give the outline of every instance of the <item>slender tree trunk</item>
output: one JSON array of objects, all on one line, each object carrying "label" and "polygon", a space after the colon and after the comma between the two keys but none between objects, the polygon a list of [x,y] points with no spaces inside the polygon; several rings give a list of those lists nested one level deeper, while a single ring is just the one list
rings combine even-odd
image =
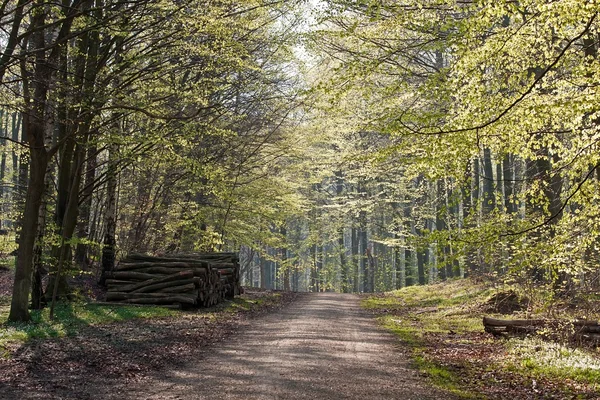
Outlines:
[{"label": "slender tree trunk", "polygon": [[368,256],[367,228],[366,213],[365,211],[360,211],[359,216],[360,229],[359,233],[360,251],[360,268],[363,279],[363,291],[368,292],[370,288],[369,283],[369,279],[370,277],[367,260]]},{"label": "slender tree trunk", "polygon": [[495,207],[496,201],[494,186],[494,179],[492,158],[490,149],[486,148],[484,151],[483,166],[484,164],[483,173],[484,171],[483,182],[483,210],[484,214],[490,214]]},{"label": "slender tree trunk", "polygon": [[424,285],[426,284],[425,273],[426,255],[428,251],[427,249],[423,250],[424,249],[420,249],[417,253],[417,261],[418,275],[418,279],[419,285]]},{"label": "slender tree trunk", "polygon": [[354,285],[354,292],[359,294],[360,290],[360,273],[359,252],[359,243],[358,230],[353,226],[351,230],[351,246],[352,262],[354,273],[353,272],[354,277],[353,281]]},{"label": "slender tree trunk", "polygon": [[[281,250],[281,263],[283,270],[283,289],[286,291],[290,291],[290,266],[286,264],[288,259],[287,255],[288,251],[287,246],[284,246]],[[284,225],[281,229],[281,234],[284,240],[284,243],[287,242],[287,230]]]},{"label": "slender tree trunk", "polygon": [[[13,186],[9,195],[12,200],[13,212],[17,211],[19,215],[22,209],[15,209],[19,203],[19,199],[18,201],[20,191],[17,170],[18,172],[18,164],[19,156],[13,145],[12,156],[12,182]],[[20,131],[22,130],[21,125],[21,113],[15,113],[12,114],[12,139],[14,143],[19,142]],[[20,217],[16,217],[14,229],[19,230]],[[18,242],[18,233],[16,238]]]},{"label": "slender tree trunk", "polygon": [[[85,173],[85,185],[82,192],[83,200],[80,207],[80,218],[77,229],[77,237],[81,240],[88,240],[90,236],[90,220],[93,194],[97,163],[97,151],[96,146],[93,146],[88,149],[87,156],[87,165]],[[89,245],[81,242],[78,242],[75,254],[75,261],[83,266],[88,264],[88,251]]]},{"label": "slender tree trunk", "polygon": [[106,274],[114,269],[116,254],[116,223],[117,183],[117,162],[116,145],[111,145],[109,149],[107,177],[106,204],[104,219],[104,234],[101,265],[101,275],[99,283],[105,286]]},{"label": "slender tree trunk", "polygon": [[259,254],[259,258],[260,262],[259,264],[260,272],[260,288],[265,289],[267,288],[267,274],[266,267],[267,269],[265,257],[263,255],[265,250],[263,250],[263,254]]}]

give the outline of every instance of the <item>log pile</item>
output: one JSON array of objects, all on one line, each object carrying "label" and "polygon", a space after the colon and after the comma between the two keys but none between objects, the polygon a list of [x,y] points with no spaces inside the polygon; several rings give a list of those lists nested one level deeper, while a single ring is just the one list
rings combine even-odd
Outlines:
[{"label": "log pile", "polygon": [[198,254],[178,254],[160,257],[137,254],[132,254],[123,259],[107,277],[107,292],[106,301],[128,304],[145,304],[178,306],[184,308],[213,306],[226,299],[231,299],[241,293],[239,264],[238,253],[200,253]]}]

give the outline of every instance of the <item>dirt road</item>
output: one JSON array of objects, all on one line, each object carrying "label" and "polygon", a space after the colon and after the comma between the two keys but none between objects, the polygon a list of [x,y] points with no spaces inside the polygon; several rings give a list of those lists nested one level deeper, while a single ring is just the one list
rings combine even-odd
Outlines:
[{"label": "dirt road", "polygon": [[369,399],[452,399],[450,395],[436,391],[416,372],[409,368],[407,357],[392,336],[378,329],[373,318],[360,308],[357,296],[329,293],[304,295],[286,309],[251,322],[247,328],[229,341],[219,344],[206,357],[183,368],[152,377],[141,386],[120,394],[121,398],[140,399]]}]

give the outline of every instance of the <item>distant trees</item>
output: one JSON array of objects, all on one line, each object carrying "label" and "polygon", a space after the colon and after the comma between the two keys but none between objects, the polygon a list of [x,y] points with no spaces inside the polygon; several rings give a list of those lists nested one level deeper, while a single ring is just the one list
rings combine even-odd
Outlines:
[{"label": "distant trees", "polygon": [[[334,189],[339,169],[344,171],[344,185],[361,187],[353,201],[352,189],[344,193],[343,209],[352,219],[338,219],[331,206],[323,211],[340,224],[336,241],[348,251],[356,249],[354,230],[366,226],[367,246],[356,252],[360,259],[358,271],[364,278],[354,290],[378,290],[475,273],[506,273],[563,288],[590,273],[597,274],[595,250],[597,239],[597,137],[598,131],[595,86],[598,76],[598,9],[591,3],[580,4],[567,1],[526,3],[498,2],[492,7],[477,3],[434,4],[417,0],[403,4],[331,0],[311,38],[311,50],[320,57],[321,71],[313,86],[321,98],[314,118],[320,129],[330,133],[322,142],[347,151],[330,156],[341,159],[343,167],[331,168],[321,187]],[[347,280],[342,259],[338,260],[340,275],[332,284],[341,291]],[[330,199],[340,198],[339,191],[328,190]],[[358,161],[361,179],[351,171]],[[343,240],[341,233],[352,228],[353,233]],[[371,269],[375,270],[375,287],[371,286]],[[362,147],[353,135],[363,134]]]}]

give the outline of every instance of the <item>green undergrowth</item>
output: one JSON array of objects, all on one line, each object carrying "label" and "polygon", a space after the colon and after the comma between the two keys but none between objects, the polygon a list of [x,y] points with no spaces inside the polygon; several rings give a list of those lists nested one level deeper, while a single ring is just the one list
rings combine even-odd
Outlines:
[{"label": "green undergrowth", "polygon": [[380,314],[379,321],[381,325],[392,332],[411,348],[413,361],[416,368],[430,379],[434,385],[465,399],[478,399],[483,397],[463,389],[460,377],[452,368],[444,365],[429,355],[428,346],[426,338],[429,334],[448,333],[464,333],[473,332],[481,329],[481,319],[469,310],[468,306],[488,296],[490,291],[485,288],[474,285],[467,285],[465,280],[450,282],[442,285],[420,286],[415,286],[364,299],[362,305],[366,308]]},{"label": "green undergrowth", "polygon": [[[11,323],[5,322],[0,325],[0,357],[8,355],[8,349],[32,339],[54,338],[77,335],[87,326],[105,325],[129,320],[172,317],[193,318],[199,317],[214,320],[218,320],[239,312],[253,312],[279,303],[280,294],[276,293],[255,297],[243,295],[232,300],[224,302],[212,308],[189,311],[182,311],[160,307],[142,306],[102,305],[80,301],[67,303],[58,303],[55,310],[55,317],[52,322],[49,318],[49,308],[31,311],[32,320],[28,323]],[[9,313],[9,304],[0,304],[0,321],[6,321]]]},{"label": "green undergrowth", "polygon": [[279,303],[281,295],[278,293],[268,293],[270,294],[255,298],[251,298],[245,295],[239,296],[221,303],[209,309],[205,310],[201,309],[194,313],[189,314],[188,317],[192,318],[198,315],[211,320],[217,320],[223,318],[227,318],[233,314],[242,313],[252,313],[275,305]]},{"label": "green undergrowth", "polygon": [[[0,325],[0,350],[8,345],[26,341],[37,338],[52,338],[75,335],[87,326],[105,324],[133,319],[165,317],[175,315],[177,311],[165,308],[157,307],[110,306],[97,305],[91,303],[75,302],[71,303],[60,303],[56,305],[54,320],[49,320],[49,308],[31,311],[31,323],[12,323],[6,322]],[[1,307],[0,312],[0,320],[6,321],[8,314],[8,307]]]},{"label": "green undergrowth", "polygon": [[[483,333],[482,316],[489,315],[504,318],[524,318],[524,314],[508,315],[491,314],[488,309],[490,297],[499,291],[466,279],[425,286],[416,286],[365,298],[362,306],[378,314],[381,325],[395,334],[412,350],[412,357],[416,367],[431,379],[434,384],[463,398],[486,398],[479,389],[488,384],[482,379],[476,379],[480,388],[462,384],[462,379],[467,375],[478,376],[483,372],[515,374],[526,380],[537,378],[561,384],[567,380],[593,391],[600,389],[600,349],[576,349],[535,337],[504,339],[495,339]],[[492,356],[482,362],[466,353],[456,357],[466,348],[478,348]],[[565,387],[566,392],[573,389]],[[536,311],[534,306],[529,312]]]},{"label": "green undergrowth", "polygon": [[223,303],[223,310],[227,312],[250,311],[260,309],[266,306],[278,304],[281,294],[277,293],[273,293],[268,296],[264,296],[259,298],[253,298],[237,297],[230,301]]},{"label": "green undergrowth", "polygon": [[[600,359],[599,355],[583,349],[574,348],[555,343],[547,342],[535,337],[520,339],[511,339],[507,341],[508,357],[504,364],[507,369],[536,377],[550,377],[562,380],[566,379],[581,383],[600,385]],[[600,389],[599,385],[595,389]]]}]

